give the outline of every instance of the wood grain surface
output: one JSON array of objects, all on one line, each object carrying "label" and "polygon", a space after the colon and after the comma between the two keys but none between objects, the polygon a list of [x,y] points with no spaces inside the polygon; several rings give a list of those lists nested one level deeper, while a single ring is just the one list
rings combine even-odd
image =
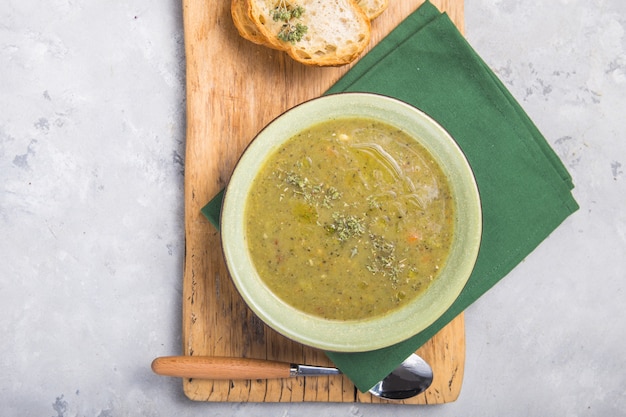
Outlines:
[{"label": "wood grain surface", "polygon": [[[232,23],[229,0],[183,0],[184,31],[186,60],[187,116],[185,171],[185,234],[186,246],[183,276],[183,316],[182,331],[184,355],[243,357],[319,365],[332,365],[323,352],[288,340],[267,327],[248,309],[232,284],[223,261],[218,233],[199,211],[227,182],[238,158],[246,146],[259,130],[282,112],[306,100],[320,96],[351,67],[325,68],[309,67],[296,63],[282,53],[253,44],[241,38]],[[359,392],[345,375],[327,377],[229,381],[183,379],[184,391],[188,398],[199,401],[241,402],[387,402]],[[428,392],[403,402],[409,404],[433,404],[454,401],[460,392],[464,370],[465,350],[464,320],[462,314],[443,329],[417,352],[433,366],[435,378]],[[374,45],[421,4],[423,0],[394,0],[384,13],[372,23],[372,37],[370,47]],[[459,28],[463,31],[463,0],[432,0],[433,4],[447,13]]]}]

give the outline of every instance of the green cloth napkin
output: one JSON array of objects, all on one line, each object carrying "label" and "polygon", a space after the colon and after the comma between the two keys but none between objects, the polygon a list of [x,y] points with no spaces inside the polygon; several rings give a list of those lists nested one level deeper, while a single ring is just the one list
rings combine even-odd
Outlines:
[{"label": "green cloth napkin", "polygon": [[[337,82],[327,93],[352,92],[370,92],[391,96],[411,104],[427,113],[441,124],[459,144],[473,169],[480,192],[483,214],[483,235],[478,258],[473,272],[465,288],[450,309],[432,325],[414,337],[393,346],[375,351],[360,353],[327,352],[328,357],[353,381],[359,390],[365,392],[499,281],[530,253],[565,219],[579,207],[570,192],[573,187],[570,175],[537,128],[505,87],[466,41],[445,13],[440,13],[428,0],[408,17]],[[221,203],[221,192],[203,209],[203,213],[218,227]]]}]

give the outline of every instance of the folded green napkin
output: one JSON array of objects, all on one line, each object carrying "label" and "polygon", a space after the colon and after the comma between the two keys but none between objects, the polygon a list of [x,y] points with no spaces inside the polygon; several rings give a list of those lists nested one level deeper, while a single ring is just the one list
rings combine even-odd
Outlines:
[{"label": "folded green napkin", "polygon": [[[390,372],[403,360],[427,341],[509,272],[545,239],[565,218],[579,208],[571,193],[573,185],[566,169],[530,119],[504,86],[466,41],[445,13],[441,13],[428,1],[409,16],[327,92],[370,92],[391,96],[411,104],[425,112],[439,122],[455,139],[464,152],[474,171],[480,192],[483,214],[483,235],[478,258],[473,272],[466,286],[451,308],[430,327],[410,339],[390,347],[371,352],[357,353],[327,352],[328,357],[364,392]],[[202,209],[211,222],[218,227],[221,193]]]}]

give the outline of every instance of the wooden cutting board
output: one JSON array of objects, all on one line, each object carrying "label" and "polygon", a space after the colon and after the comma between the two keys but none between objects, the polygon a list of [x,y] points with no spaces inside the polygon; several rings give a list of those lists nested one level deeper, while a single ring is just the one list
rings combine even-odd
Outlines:
[{"label": "wooden cutting board", "polygon": [[[282,112],[306,100],[320,96],[351,67],[328,68],[306,67],[291,60],[285,54],[250,43],[239,36],[230,18],[230,0],[183,0],[184,31],[186,56],[187,122],[185,170],[185,230],[186,246],[183,283],[183,355],[228,356],[278,360],[294,363],[332,365],[322,352],[288,340],[267,327],[248,309],[232,284],[223,261],[218,233],[201,214],[200,210],[227,182],[238,158],[246,146],[259,130]],[[345,376],[241,381],[183,380],[184,392],[191,400],[235,402],[387,402],[359,392]],[[459,394],[462,382],[465,356],[464,320],[462,314],[443,329],[417,352],[433,366],[435,377],[432,386],[426,393],[404,402],[410,404],[428,404],[454,401]],[[421,4],[423,0],[390,1],[390,7],[372,23],[372,47]],[[463,0],[432,0],[433,4],[450,15],[459,28],[463,30]]]}]

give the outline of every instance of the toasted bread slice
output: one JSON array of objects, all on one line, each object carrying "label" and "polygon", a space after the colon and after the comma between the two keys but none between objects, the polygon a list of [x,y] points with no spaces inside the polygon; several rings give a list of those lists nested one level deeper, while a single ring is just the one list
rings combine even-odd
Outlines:
[{"label": "toasted bread slice", "polygon": [[[246,0],[231,0],[231,12],[234,24],[240,34],[243,38],[260,45],[270,46],[268,41],[258,30],[248,15],[248,6]],[[372,20],[379,16],[388,6],[389,0],[356,0],[356,2],[370,20]],[[279,49],[283,49],[281,44]]]},{"label": "toasted bread slice", "polygon": [[388,6],[389,0],[356,0],[357,3],[362,10],[363,10],[370,20],[372,20],[379,16]]},{"label": "toasted bread slice", "polygon": [[328,66],[334,66],[343,65],[353,61],[365,49],[370,39],[370,22],[366,14],[357,4],[355,0],[297,0],[296,4],[305,10],[299,18],[294,18],[289,21],[290,25],[300,24],[306,26],[307,30],[300,40],[291,42],[279,39],[278,35],[285,23],[281,21],[276,21],[272,18],[274,10],[278,4],[277,0],[245,0],[248,6],[248,17],[256,27],[269,46],[287,52],[293,59],[307,65]]}]

